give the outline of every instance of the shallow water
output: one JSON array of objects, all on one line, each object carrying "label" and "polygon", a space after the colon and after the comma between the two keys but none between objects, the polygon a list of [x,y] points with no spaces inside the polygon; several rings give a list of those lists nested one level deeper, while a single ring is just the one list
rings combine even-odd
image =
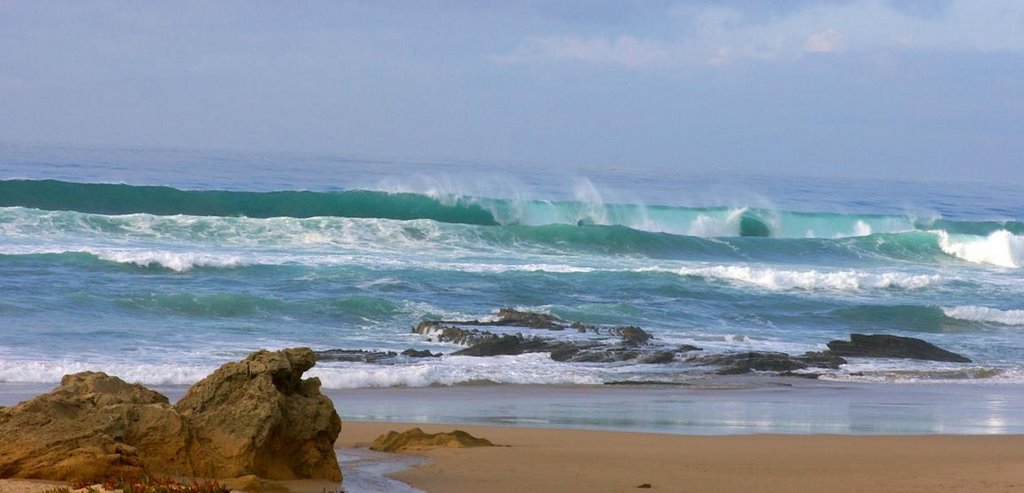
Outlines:
[{"label": "shallow water", "polygon": [[[688,386],[640,385],[565,386],[561,385],[468,385],[418,388],[347,389],[325,390],[344,420],[408,423],[470,424],[540,428],[564,428],[699,435],[782,434],[914,435],[919,434],[1024,434],[1024,386],[978,383],[955,385],[950,384],[833,382],[790,377],[732,376],[705,378]],[[45,384],[22,385],[0,384],[0,406],[9,406],[53,388]],[[188,389],[180,386],[155,387],[175,403]],[[374,468],[377,461],[361,455],[351,461],[366,460],[368,476],[385,474]]]}]

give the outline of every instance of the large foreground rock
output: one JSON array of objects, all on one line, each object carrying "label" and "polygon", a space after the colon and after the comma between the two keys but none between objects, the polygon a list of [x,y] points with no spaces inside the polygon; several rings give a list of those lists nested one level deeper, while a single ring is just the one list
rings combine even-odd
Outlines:
[{"label": "large foreground rock", "polygon": [[950,362],[970,363],[971,360],[963,356],[940,348],[932,344],[920,339],[890,335],[874,335],[850,334],[851,341],[842,341],[836,340],[828,343],[829,350],[836,355],[846,357],[864,357],[897,358]]},{"label": "large foreground rock", "polygon": [[212,374],[194,385],[175,407],[189,423],[191,444],[190,451],[194,474],[205,477],[234,477],[253,474],[268,479],[316,478],[340,481],[341,475],[333,447],[341,428],[341,422],[330,399],[320,393],[320,381],[315,378],[303,380],[301,375],[316,364],[314,353],[306,347],[275,352],[259,351],[236,363],[227,363]]},{"label": "large foreground rock", "polygon": [[312,478],[341,481],[341,473],[332,447],[342,425],[331,401],[319,392],[319,381],[314,378],[303,380],[300,375],[314,365],[313,351],[303,348],[274,352],[260,351],[239,362],[226,364],[192,388],[177,406],[171,406],[164,395],[96,371],[65,376],[56,390],[9,408],[0,408],[0,476],[62,480],[91,480],[116,477],[159,476],[187,476],[227,478],[253,474],[270,479]]}]

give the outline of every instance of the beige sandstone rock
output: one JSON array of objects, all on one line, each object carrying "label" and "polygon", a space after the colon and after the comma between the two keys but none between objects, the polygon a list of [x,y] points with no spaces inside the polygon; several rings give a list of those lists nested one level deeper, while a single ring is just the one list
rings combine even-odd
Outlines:
[{"label": "beige sandstone rock", "polygon": [[449,433],[443,433],[427,434],[419,428],[413,428],[404,432],[391,431],[376,438],[369,449],[382,452],[396,452],[406,450],[420,450],[439,447],[458,448],[470,447],[493,446],[493,443],[486,439],[473,437],[470,433],[460,430],[455,430]]}]

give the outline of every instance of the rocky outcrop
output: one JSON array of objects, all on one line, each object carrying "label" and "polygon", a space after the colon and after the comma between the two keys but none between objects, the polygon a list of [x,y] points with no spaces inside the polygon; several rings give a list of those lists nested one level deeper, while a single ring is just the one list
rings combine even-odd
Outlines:
[{"label": "rocky outcrop", "polygon": [[[661,364],[679,362],[684,365],[711,367],[715,373],[726,375],[760,372],[786,376],[817,377],[813,369],[836,370],[848,362],[843,357],[875,357],[906,358],[956,362],[970,362],[965,357],[942,349],[919,339],[886,335],[851,335],[851,341],[833,341],[827,344],[830,350],[811,352],[800,355],[758,351],[703,355],[693,355],[702,348],[688,345],[671,346],[659,341],[651,334],[638,326],[597,326],[567,321],[553,315],[501,308],[493,318],[462,321],[424,321],[412,330],[435,341],[466,346],[451,355],[482,357],[546,352],[554,361],[574,363],[616,363]],[[572,328],[579,334],[557,333]],[[373,355],[365,360],[376,362]],[[388,353],[387,358],[395,357],[394,353]],[[412,352],[402,354],[412,358]]]},{"label": "rocky outcrop", "polygon": [[303,373],[315,365],[315,355],[308,347],[274,352],[259,351],[236,363],[227,363],[209,376],[192,386],[175,408],[189,424],[190,452],[194,475],[209,477],[235,477],[252,474],[269,479],[318,478],[340,482],[341,474],[333,447],[341,428],[341,422],[330,399],[320,393],[320,382],[317,378],[302,379]]},{"label": "rocky outcrop", "polygon": [[839,356],[850,357],[899,358],[949,362],[968,363],[972,361],[964,356],[940,348],[932,344],[920,339],[890,335],[873,335],[851,334],[851,341],[842,341],[836,340],[828,343],[828,347],[831,352]]},{"label": "rocky outcrop", "polygon": [[341,473],[332,447],[342,425],[331,401],[320,393],[318,379],[301,379],[302,374],[315,364],[312,350],[303,348],[274,352],[260,351],[239,362],[226,364],[193,387],[175,407],[161,394],[96,371],[65,376],[56,390],[9,408],[0,409],[0,476],[62,480],[89,480],[150,475],[228,478],[252,474],[271,479],[311,478],[341,481]]},{"label": "rocky outcrop", "polygon": [[371,445],[370,449],[382,452],[396,452],[406,450],[420,450],[439,447],[454,448],[494,446],[489,440],[475,437],[462,430],[455,430],[449,433],[443,433],[427,434],[419,428],[413,428],[404,432],[391,431],[376,438]]}]

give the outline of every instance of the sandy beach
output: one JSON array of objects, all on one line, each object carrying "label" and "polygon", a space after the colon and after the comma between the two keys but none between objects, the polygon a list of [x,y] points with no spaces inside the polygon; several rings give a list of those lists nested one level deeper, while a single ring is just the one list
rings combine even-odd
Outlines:
[{"label": "sandy beach", "polygon": [[426,491],[464,492],[581,491],[632,491],[647,483],[652,490],[702,492],[807,491],[855,492],[874,491],[925,492],[948,491],[997,492],[1024,490],[1024,436],[883,436],[779,435],[695,436],[600,431],[346,421],[337,445],[345,447],[365,446],[381,433],[418,426],[428,433],[461,429],[503,445],[495,448],[439,449],[423,452],[431,462],[392,475],[396,478]]}]

